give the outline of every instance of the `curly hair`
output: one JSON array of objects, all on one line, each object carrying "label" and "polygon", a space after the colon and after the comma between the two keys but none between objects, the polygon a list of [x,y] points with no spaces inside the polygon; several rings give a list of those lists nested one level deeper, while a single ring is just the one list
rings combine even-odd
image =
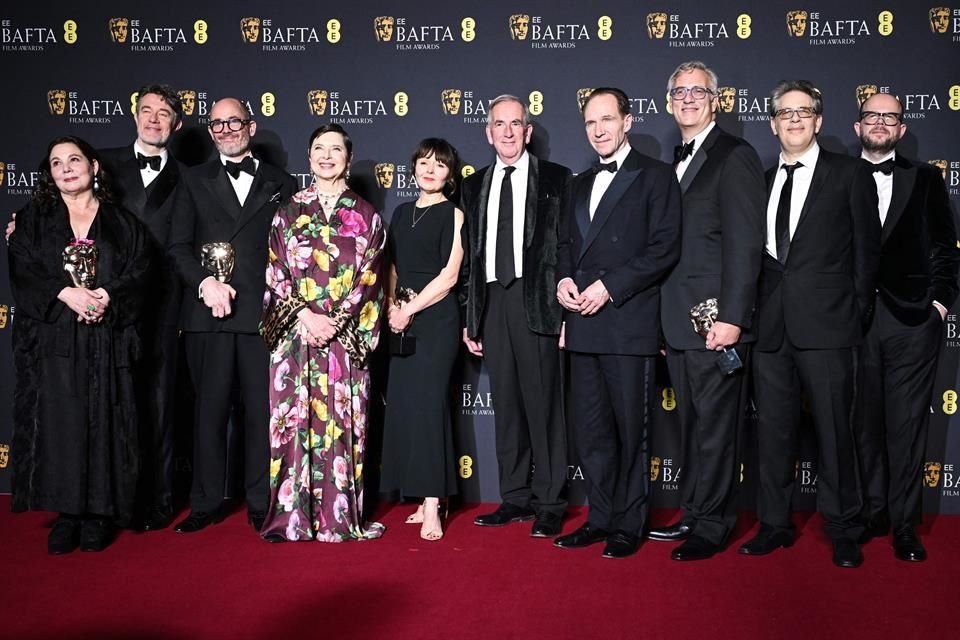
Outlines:
[{"label": "curly hair", "polygon": [[76,136],[63,136],[52,140],[49,144],[45,155],[39,166],[40,177],[33,193],[33,201],[40,206],[45,207],[52,205],[60,197],[60,193],[51,174],[49,157],[54,147],[58,145],[67,143],[75,145],[81,153],[91,164],[95,161],[99,164],[99,169],[94,178],[99,182],[99,187],[94,189],[94,195],[100,202],[114,203],[114,197],[111,187],[111,180],[97,151],[86,141]]}]

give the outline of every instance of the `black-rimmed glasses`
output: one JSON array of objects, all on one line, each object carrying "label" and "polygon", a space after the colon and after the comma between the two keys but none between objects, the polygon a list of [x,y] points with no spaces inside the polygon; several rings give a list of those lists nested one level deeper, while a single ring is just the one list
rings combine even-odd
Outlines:
[{"label": "black-rimmed glasses", "polygon": [[802,119],[807,119],[819,115],[814,109],[807,107],[800,107],[798,108],[784,108],[780,109],[775,112],[775,117],[781,120],[788,121],[793,119],[794,115]]},{"label": "black-rimmed glasses", "polygon": [[682,100],[686,98],[689,93],[695,99],[700,100],[714,94],[710,89],[702,86],[693,86],[691,87],[675,87],[670,90],[669,94],[672,99],[678,100]]},{"label": "black-rimmed glasses", "polygon": [[223,132],[225,127],[230,131],[239,131],[251,123],[250,119],[231,118],[227,120],[211,120],[208,124],[208,128],[214,133],[219,133]]},{"label": "black-rimmed glasses", "polygon": [[882,112],[865,111],[860,114],[860,120],[867,125],[874,125],[880,122],[887,126],[894,126],[900,123],[902,119],[902,114],[890,112]]}]

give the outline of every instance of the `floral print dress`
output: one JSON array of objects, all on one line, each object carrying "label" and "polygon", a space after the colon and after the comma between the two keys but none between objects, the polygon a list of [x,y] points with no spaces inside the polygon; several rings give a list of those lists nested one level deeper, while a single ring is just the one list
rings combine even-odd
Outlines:
[{"label": "floral print dress", "polygon": [[[270,356],[270,505],[261,534],[291,540],[313,540],[333,542],[380,537],[385,529],[380,523],[363,523],[363,476],[370,380],[366,364],[353,361],[338,334],[325,348],[310,346],[300,339],[297,321],[285,334]],[[300,192],[276,214],[271,227],[265,308],[291,297],[300,297],[312,311],[330,316],[337,314],[355,317],[354,337],[372,350],[378,341],[383,290],[379,274],[385,238],[382,220],[371,205],[349,189],[342,194],[328,220],[321,207],[314,185]]]}]

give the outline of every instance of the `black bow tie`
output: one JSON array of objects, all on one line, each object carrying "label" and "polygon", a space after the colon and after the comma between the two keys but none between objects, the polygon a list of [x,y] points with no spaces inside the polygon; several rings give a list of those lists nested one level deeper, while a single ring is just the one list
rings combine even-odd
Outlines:
[{"label": "black bow tie", "polygon": [[895,161],[892,157],[882,162],[874,164],[872,169],[874,173],[881,172],[885,175],[891,175],[893,171],[895,165]]},{"label": "black bow tie", "polygon": [[594,173],[598,173],[602,171],[608,171],[612,173],[616,172],[618,168],[618,164],[615,160],[614,162],[606,163],[598,162],[593,165],[593,169]]},{"label": "black bow tie", "polygon": [[694,141],[692,140],[688,143],[675,146],[674,153],[674,165],[681,163],[685,159],[693,154],[694,148]]},{"label": "black bow tie", "polygon": [[162,158],[159,156],[146,156],[138,152],[137,157],[139,168],[142,170],[149,166],[153,171],[160,171]]},{"label": "black bow tie", "polygon": [[241,162],[225,161],[225,168],[228,174],[235,179],[237,179],[241,172],[245,172],[252,176],[254,176],[256,172],[256,166],[252,157],[247,155]]}]

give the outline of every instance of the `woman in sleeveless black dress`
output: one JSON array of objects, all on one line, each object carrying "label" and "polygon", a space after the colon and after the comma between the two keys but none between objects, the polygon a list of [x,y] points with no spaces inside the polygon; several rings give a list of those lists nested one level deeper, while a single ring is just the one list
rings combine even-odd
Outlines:
[{"label": "woman in sleeveless black dress", "polygon": [[[421,524],[420,536],[427,541],[439,540],[443,534],[440,518],[440,499],[457,493],[449,386],[460,343],[460,316],[455,290],[463,254],[461,235],[464,214],[446,197],[454,190],[458,160],[456,150],[444,140],[429,137],[420,143],[412,159],[420,194],[417,200],[399,205],[391,218],[389,237],[392,260],[388,290],[387,312],[394,346],[390,366],[384,436],[381,491],[399,491],[402,496],[423,497],[424,501],[406,522]],[[398,347],[400,335],[406,344],[414,343],[413,353]]]}]

